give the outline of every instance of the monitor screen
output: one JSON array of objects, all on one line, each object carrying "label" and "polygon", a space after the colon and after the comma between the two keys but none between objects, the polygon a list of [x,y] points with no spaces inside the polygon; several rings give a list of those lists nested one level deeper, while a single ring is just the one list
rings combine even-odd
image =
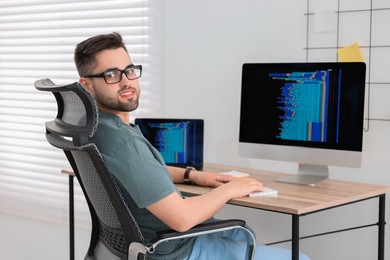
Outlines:
[{"label": "monitor screen", "polygon": [[199,170],[201,170],[203,166],[203,145],[204,121],[201,119],[180,119],[146,118],[135,118],[135,124],[138,125],[141,131],[146,138],[161,154],[164,160],[167,165],[182,167],[192,166]]},{"label": "monitor screen", "polygon": [[258,158],[298,162],[302,164],[329,166],[327,165],[360,167],[363,138],[364,103],[365,85],[365,64],[361,62],[337,62],[335,63],[277,63],[243,64],[239,141],[241,155]]}]

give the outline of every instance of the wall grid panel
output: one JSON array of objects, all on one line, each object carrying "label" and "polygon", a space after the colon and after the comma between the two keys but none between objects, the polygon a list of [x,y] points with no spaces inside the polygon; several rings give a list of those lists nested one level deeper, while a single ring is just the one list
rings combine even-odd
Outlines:
[{"label": "wall grid panel", "polygon": [[[371,120],[380,121],[390,121],[390,107],[387,109],[378,109],[385,106],[383,97],[390,93],[390,80],[389,76],[390,64],[390,35],[386,23],[381,21],[386,21],[390,15],[390,3],[378,0],[365,0],[353,2],[346,0],[334,0],[324,4],[317,0],[307,0],[306,21],[307,19],[306,45],[305,49],[306,53],[306,61],[338,61],[337,50],[338,49],[358,41],[365,62],[367,66],[366,83],[365,126],[365,130],[369,131],[369,123]],[[335,31],[325,32],[315,32],[315,16],[322,10],[335,12],[336,26]]]}]

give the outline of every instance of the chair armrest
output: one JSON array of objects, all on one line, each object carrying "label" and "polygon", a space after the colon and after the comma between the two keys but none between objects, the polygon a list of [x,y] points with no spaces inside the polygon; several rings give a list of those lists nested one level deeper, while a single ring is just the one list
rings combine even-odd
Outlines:
[{"label": "chair armrest", "polygon": [[235,226],[239,226],[244,227],[246,223],[245,221],[237,219],[233,219],[229,220],[224,220],[213,222],[200,224],[195,226],[189,230],[184,232],[178,232],[174,230],[166,230],[158,232],[157,233],[157,240],[170,238],[180,236],[187,235],[209,231],[218,229],[222,229]]},{"label": "chair armrest", "polygon": [[253,233],[245,226],[246,222],[242,220],[236,219],[231,219],[227,220],[224,220],[201,224],[198,225],[185,232],[179,232],[172,230],[168,230],[157,232],[157,237],[148,243],[145,247],[148,253],[154,253],[156,247],[160,244],[171,240],[187,238],[208,234],[230,230],[237,229],[242,229],[248,237],[246,259],[253,259],[255,248],[256,241]]}]

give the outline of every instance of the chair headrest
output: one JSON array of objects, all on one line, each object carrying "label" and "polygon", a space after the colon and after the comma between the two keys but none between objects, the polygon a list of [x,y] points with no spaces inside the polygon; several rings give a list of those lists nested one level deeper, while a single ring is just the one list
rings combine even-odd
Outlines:
[{"label": "chair headrest", "polygon": [[97,128],[98,120],[98,111],[95,99],[93,97],[90,92],[77,82],[68,85],[60,86],[55,84],[49,79],[36,80],[34,84],[35,88],[42,91],[52,92],[56,99],[58,109],[56,119],[53,120],[46,123],[46,129],[48,133],[54,133],[63,136],[72,138],[75,145],[80,145],[88,143],[90,138],[93,136]]}]

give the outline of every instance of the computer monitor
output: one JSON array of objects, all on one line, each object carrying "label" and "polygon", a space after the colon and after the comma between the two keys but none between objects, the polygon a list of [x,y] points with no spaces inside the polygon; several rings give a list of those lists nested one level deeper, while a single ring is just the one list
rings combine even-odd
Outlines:
[{"label": "computer monitor", "polygon": [[184,167],[190,166],[200,170],[203,168],[203,156],[204,134],[204,119],[184,119],[162,118],[135,118],[135,124],[138,125],[141,131],[146,138],[161,154],[166,164],[171,166]]},{"label": "computer monitor", "polygon": [[244,157],[293,162],[298,162],[298,173],[283,181],[304,184],[314,184],[321,180],[328,178],[328,166],[360,167],[361,163],[363,136],[365,81],[366,68],[364,62],[336,62],[332,63],[249,63],[243,65],[242,79],[239,140],[239,154]]}]

